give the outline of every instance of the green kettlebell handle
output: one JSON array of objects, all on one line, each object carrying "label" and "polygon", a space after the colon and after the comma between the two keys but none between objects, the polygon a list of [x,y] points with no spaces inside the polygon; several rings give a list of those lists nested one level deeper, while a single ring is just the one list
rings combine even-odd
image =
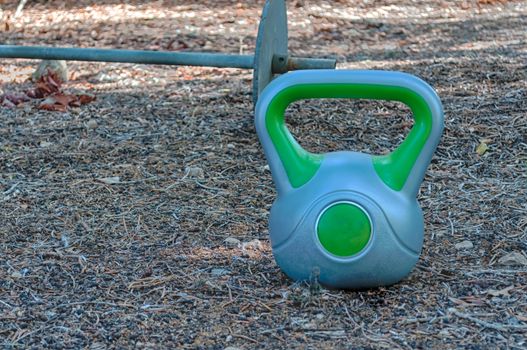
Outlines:
[{"label": "green kettlebell handle", "polygon": [[[265,114],[265,125],[272,143],[277,152],[292,187],[297,188],[308,182],[315,175],[322,162],[324,155],[310,153],[300,146],[286,127],[284,117],[286,108],[292,103],[301,99],[340,98],[383,100],[402,102],[411,109],[415,123],[407,137],[395,150],[385,155],[373,156],[373,164],[377,173],[384,183],[395,191],[399,191],[403,188],[424,148],[432,148],[431,152],[427,152],[428,159],[420,160],[423,176],[439,140],[442,127],[442,109],[438,98],[434,91],[420,79],[404,73],[376,71],[336,71],[332,73],[306,71],[285,74],[280,78],[285,81],[288,75],[311,74],[317,74],[316,79],[306,79],[299,75],[293,84],[282,84],[269,90],[274,90],[272,98],[267,104]],[[434,123],[434,117],[441,120],[435,122],[441,130],[433,136],[438,139],[428,143]],[[335,75],[339,73],[350,76],[351,81]],[[417,192],[422,176],[417,176],[419,183],[411,192]],[[329,74],[325,80],[323,74]],[[352,80],[363,80],[356,83]],[[352,79],[358,76],[362,79]]]}]

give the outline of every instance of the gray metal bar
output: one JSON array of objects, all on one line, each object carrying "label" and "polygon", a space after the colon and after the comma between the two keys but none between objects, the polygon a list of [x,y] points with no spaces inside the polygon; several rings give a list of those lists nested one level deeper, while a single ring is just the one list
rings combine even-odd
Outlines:
[{"label": "gray metal bar", "polygon": [[9,58],[43,59],[54,60],[115,62],[150,64],[221,67],[253,69],[254,55],[235,55],[211,53],[177,52],[166,52],[134,50],[101,49],[91,48],[63,48],[53,47],[31,46],[0,45],[0,57]]},{"label": "gray metal bar", "polygon": [[[150,64],[168,65],[201,66],[227,68],[236,68],[253,69],[254,55],[244,55],[192,52],[170,52],[135,50],[109,49],[85,48],[69,48],[34,46],[0,45],[0,58],[19,58],[76,61],[93,61]],[[321,59],[286,57],[280,56],[273,59],[273,73],[284,73],[291,70],[310,69],[334,69],[337,61],[333,59]]]}]

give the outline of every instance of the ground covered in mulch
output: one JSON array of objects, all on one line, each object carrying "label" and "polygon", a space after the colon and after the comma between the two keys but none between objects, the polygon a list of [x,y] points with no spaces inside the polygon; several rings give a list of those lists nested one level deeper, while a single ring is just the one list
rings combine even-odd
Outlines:
[{"label": "ground covered in mulch", "polygon": [[[188,348],[192,349],[255,348],[526,348],[527,327],[527,3],[520,1],[297,1],[289,1],[290,49],[299,56],[338,57],[340,68],[402,70],[419,76],[433,85],[444,102],[446,129],[418,198],[425,214],[426,237],[421,259],[409,277],[394,286],[364,291],[330,291],[316,284],[292,283],[274,263],[267,232],[268,212],[276,194],[253,124],[250,71],[245,70],[69,62],[70,81],[63,86],[64,93],[95,95],[95,101],[58,112],[41,110],[37,98],[0,109],[0,342],[2,348]],[[18,1],[1,1],[4,10],[0,35],[1,43],[172,50],[253,52],[262,1],[29,1],[20,18],[12,18]],[[381,154],[397,146],[412,125],[408,110],[398,104],[360,101],[313,101],[294,104],[288,111],[288,124],[305,148],[318,152],[347,149]],[[0,67],[1,94],[22,93],[35,85],[27,80],[38,61],[2,60]]]}]

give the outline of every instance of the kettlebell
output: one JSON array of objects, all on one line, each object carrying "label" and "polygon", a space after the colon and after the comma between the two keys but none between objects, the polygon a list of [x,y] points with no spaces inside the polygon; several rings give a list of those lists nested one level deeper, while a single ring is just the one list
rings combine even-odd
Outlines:
[{"label": "kettlebell", "polygon": [[[274,258],[281,268],[290,278],[298,281],[315,279],[328,288],[360,289],[394,284],[408,275],[418,260],[423,243],[424,219],[416,195],[443,131],[443,112],[441,103],[435,91],[421,79],[405,73],[388,71],[324,70],[306,70],[284,74],[272,81],[261,94],[255,109],[255,125],[268,162],[277,191],[277,197],[270,210],[269,231]],[[300,146],[286,127],[284,115],[288,105],[299,99],[342,98],[398,101],[407,105],[412,111],[414,124],[406,138],[393,152],[383,155],[372,155],[356,152],[342,151],[319,154],[310,153]]]}]

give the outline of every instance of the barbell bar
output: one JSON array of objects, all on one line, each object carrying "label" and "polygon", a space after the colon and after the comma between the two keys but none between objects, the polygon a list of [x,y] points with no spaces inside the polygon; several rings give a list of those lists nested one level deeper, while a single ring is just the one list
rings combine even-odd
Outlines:
[{"label": "barbell bar", "polygon": [[0,45],[0,58],[15,58],[78,61],[93,61],[166,65],[199,66],[226,68],[232,68],[253,69],[253,102],[256,103],[258,97],[265,87],[273,78],[275,74],[281,74],[291,70],[314,69],[334,69],[336,65],[336,59],[327,59],[292,57],[288,54],[287,14],[285,0],[267,0],[263,9],[256,42],[255,55],[241,55],[217,53],[191,52],[171,52],[140,50],[53,47],[35,46]]}]

